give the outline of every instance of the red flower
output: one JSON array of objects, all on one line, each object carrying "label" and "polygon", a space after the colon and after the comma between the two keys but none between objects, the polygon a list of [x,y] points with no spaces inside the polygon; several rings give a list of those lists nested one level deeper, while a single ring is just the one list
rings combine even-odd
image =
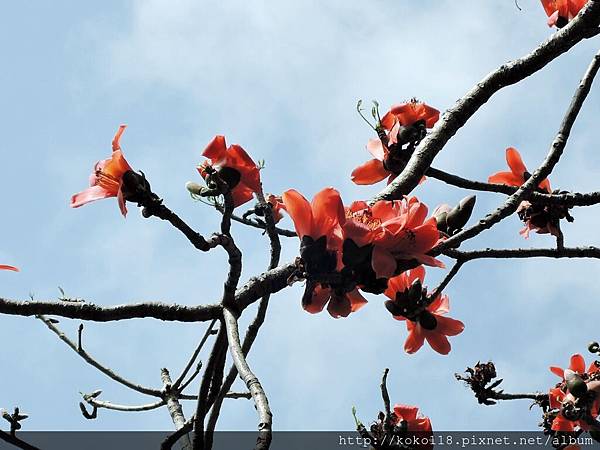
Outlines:
[{"label": "red flower", "polygon": [[71,207],[76,208],[93,201],[111,197],[117,197],[120,210],[124,217],[126,216],[127,210],[122,190],[122,180],[125,173],[132,170],[122,153],[119,142],[120,138],[127,125],[121,125],[113,139],[112,144],[112,157],[98,162],[97,162],[90,177],[90,187],[83,191],[72,196],[71,203]]},{"label": "red flower", "polygon": [[425,450],[433,449],[433,434],[431,422],[429,418],[419,414],[418,407],[406,405],[396,404],[393,408],[394,414],[396,417],[395,425],[399,426],[401,422],[405,422],[407,431],[418,439],[419,444],[414,447]]},{"label": "red flower", "polygon": [[444,267],[443,263],[435,258],[426,254],[438,243],[440,237],[435,218],[427,218],[428,208],[415,197],[406,197],[402,200],[388,201],[378,201],[370,209],[371,215],[381,223],[380,229],[373,236],[373,267],[378,277],[390,277],[396,272],[397,260],[414,260],[427,265],[439,267]]},{"label": "red flower", "polygon": [[[550,233],[556,236],[559,234],[557,217],[564,218],[566,217],[572,220],[568,213],[568,209],[555,207],[551,212],[552,206],[540,205],[536,205],[524,200],[517,209],[517,213],[526,226],[520,232],[526,239],[529,235],[529,232],[533,230],[540,234]],[[506,149],[506,159],[511,172],[499,172],[490,176],[488,179],[488,183],[503,184],[520,187],[531,175],[527,170],[518,151],[514,148],[510,147]],[[538,184],[538,189],[542,192],[548,193],[552,192],[548,178]]]},{"label": "red flower", "polygon": [[403,309],[409,315],[417,314],[408,319],[402,315],[394,315],[395,320],[405,320],[409,334],[405,342],[404,348],[406,352],[412,354],[419,350],[426,339],[433,350],[441,354],[448,354],[452,348],[446,336],[454,336],[460,334],[464,329],[464,324],[460,321],[445,316],[449,311],[449,298],[445,295],[438,295],[433,302],[428,305],[425,311],[418,311],[419,305],[408,303],[406,299],[413,284],[424,282],[425,269],[421,266],[415,269],[405,272],[388,280],[388,287],[384,294],[393,301],[398,303],[397,307]]},{"label": "red flower", "polygon": [[382,129],[387,132],[387,142],[384,144],[379,138],[369,140],[367,147],[374,159],[370,160],[358,167],[352,172],[351,177],[352,181],[356,184],[363,185],[374,184],[388,177],[388,185],[399,174],[390,169],[390,161],[388,160],[390,155],[390,147],[398,143],[398,133],[401,127],[410,127],[418,123],[427,128],[432,128],[439,118],[439,111],[423,103],[412,99],[412,101],[393,106],[389,112],[384,115],[379,124]]},{"label": "red flower", "polygon": [[388,151],[383,145],[380,139],[370,139],[366,147],[374,158],[361,165],[354,169],[351,175],[351,179],[355,184],[362,185],[367,185],[374,184],[388,177],[388,185],[397,175],[385,168],[384,161],[387,159]]},{"label": "red flower", "polygon": [[308,236],[315,240],[325,236],[327,240],[328,247],[332,247],[335,243],[339,244],[340,236],[339,224],[345,222],[345,215],[342,201],[338,191],[332,188],[325,188],[316,194],[311,203],[301,194],[295,190],[291,189],[283,193],[282,198],[285,209],[293,220],[296,231],[300,239]]},{"label": "red flower", "polygon": [[327,288],[317,285],[312,294],[311,301],[303,305],[304,309],[311,314],[315,314],[321,312],[327,303],[327,310],[333,318],[347,317],[351,313],[357,311],[367,303],[367,301],[356,288],[348,292],[342,293],[338,293],[333,289]]},{"label": "red flower", "polygon": [[424,121],[426,128],[432,128],[439,119],[440,113],[437,109],[433,108],[422,102],[411,100],[411,101],[396,105],[391,108],[389,112],[384,115],[380,122],[382,127],[388,131],[398,124],[402,126],[410,126],[419,121]]},{"label": "red flower", "polygon": [[[570,364],[568,368],[579,375],[586,374],[590,375],[600,370],[600,368],[593,361],[590,365],[586,373],[585,364],[585,360],[581,354],[573,354],[570,359]],[[564,369],[556,366],[551,366],[550,371],[564,380]]]},{"label": "red flower", "polygon": [[16,267],[8,265],[0,265],[0,270],[8,270],[12,271],[19,272],[19,269]]},{"label": "red flower", "polygon": [[[517,187],[522,185],[531,175],[524,164],[520,154],[515,148],[511,147],[506,149],[506,160],[510,169],[510,172],[498,172],[492,175],[488,179],[488,183],[503,184]],[[538,188],[547,193],[551,193],[550,182],[546,179],[539,183]]]},{"label": "red flower", "polygon": [[[285,209],[293,220],[297,234],[301,240],[301,247],[300,254],[303,260],[306,272],[310,274],[325,274],[333,272],[342,265],[341,259],[342,233],[341,226],[345,221],[345,215],[342,201],[338,191],[332,188],[325,188],[314,196],[312,203],[295,190],[289,190],[283,193],[282,198]],[[303,307],[307,312],[314,313],[321,312],[326,304],[328,311],[333,318],[347,317],[351,312],[355,312],[367,302],[354,286],[349,292],[340,287],[332,288],[318,284],[314,286],[307,284],[308,290],[303,299]]]},{"label": "red flower", "polygon": [[272,211],[274,222],[277,223],[283,218],[281,211],[286,209],[283,203],[282,197],[273,195],[274,194],[268,194],[266,200],[270,204]]},{"label": "red flower", "polygon": [[[554,431],[573,432],[577,426],[586,432],[590,429],[590,425],[583,420],[570,420],[563,416],[562,412],[560,411],[564,402],[574,402],[575,398],[567,392],[564,392],[560,387],[555,387],[549,391],[549,398],[550,408],[559,410],[559,412],[554,419],[550,428]],[[593,404],[591,410],[591,414],[592,418],[596,418],[598,414],[598,400],[596,399]]]},{"label": "red flower", "polygon": [[587,0],[541,0],[542,4],[547,15],[549,17],[547,25],[551,27],[555,25],[560,28],[565,25],[577,15],[587,2]]},{"label": "red flower", "polygon": [[209,159],[197,168],[199,172],[204,179],[208,176],[207,167],[211,167],[217,171],[221,177],[228,185],[230,189],[235,207],[242,205],[252,199],[253,193],[261,190],[260,176],[259,169],[251,158],[242,147],[236,144],[227,147],[224,136],[216,135],[201,154]]}]

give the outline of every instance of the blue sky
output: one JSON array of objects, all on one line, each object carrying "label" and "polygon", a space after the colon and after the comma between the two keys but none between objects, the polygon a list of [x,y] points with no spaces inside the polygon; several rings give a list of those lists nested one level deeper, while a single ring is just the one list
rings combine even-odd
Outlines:
[{"label": "blue sky", "polygon": [[[184,187],[186,181],[199,179],[195,167],[206,144],[216,134],[225,134],[230,143],[241,143],[255,159],[267,160],[262,176],[266,191],[278,193],[292,186],[309,196],[327,185],[337,186],[346,202],[368,198],[383,186],[357,187],[349,181],[350,170],[370,157],[363,147],[373,134],[354,112],[357,99],[378,99],[383,108],[415,96],[443,111],[497,65],[527,53],[551,33],[538,0],[520,0],[521,12],[512,1],[382,1],[227,2],[180,0],[175,1],[4,3],[0,16],[0,48],[6,65],[0,73],[0,126],[2,137],[0,190],[4,201],[0,262],[21,266],[21,274],[2,273],[2,297],[56,299],[60,285],[68,294],[106,305],[153,299],[190,305],[217,301],[226,268],[223,252],[199,253],[163,222],[143,219],[133,206],[124,221],[113,199],[73,210],[68,207],[70,195],[83,189],[94,162],[108,156],[112,136],[121,122],[129,124],[121,143],[131,165],[144,171],[164,202],[205,235],[217,229],[218,216],[206,206],[191,200]],[[301,286],[280,293],[272,298],[269,316],[249,359],[269,395],[276,430],[352,429],[351,407],[355,404],[363,421],[372,420],[381,406],[378,384],[383,367],[391,368],[389,386],[393,402],[417,404],[439,430],[484,429],[535,429],[540,415],[524,401],[483,408],[452,375],[479,360],[494,359],[507,391],[546,389],[556,381],[546,367],[566,364],[571,353],[584,352],[588,341],[599,338],[589,312],[598,300],[594,280],[599,274],[597,261],[533,261],[470,262],[448,288],[453,316],[467,324],[464,333],[452,339],[453,350],[446,358],[425,347],[414,355],[404,354],[405,325],[392,320],[377,296],[362,311],[343,321],[305,313],[300,306]],[[34,318],[0,317],[2,337],[0,407],[18,406],[30,415],[26,427],[34,430],[172,429],[167,410],[133,414],[100,410],[99,420],[86,421],[78,411],[79,393],[102,388],[104,400],[130,404],[144,403],[147,399],[120,387],[83,362]],[[435,166],[478,180],[505,168],[504,148],[515,145],[531,168],[542,162],[575,87],[599,43],[583,43],[523,83],[497,94],[441,152]],[[146,385],[160,386],[160,367],[180,371],[204,330],[202,325],[158,322],[150,319],[104,324],[86,323],[83,343],[90,353],[123,375]],[[553,187],[581,191],[597,190],[600,89],[594,89],[584,107],[562,161],[551,178]],[[517,234],[522,225],[513,217],[465,244],[465,248],[533,246],[552,246],[551,237],[534,235],[526,242]],[[265,237],[236,224],[234,231],[245,252],[244,279],[262,271],[268,263]],[[575,223],[564,226],[566,245],[599,245],[597,209],[583,208],[574,211]],[[237,400],[225,403],[219,428],[255,430],[257,417],[250,402]],[[431,179],[414,191],[431,209],[441,202],[453,203],[468,194]],[[499,194],[479,194],[475,215],[490,212],[503,198]],[[296,257],[298,241],[293,238],[284,242],[283,262]],[[75,338],[78,321],[63,320],[60,325]],[[427,283],[432,286],[445,272],[429,270]],[[188,416],[195,405],[183,406]]]}]

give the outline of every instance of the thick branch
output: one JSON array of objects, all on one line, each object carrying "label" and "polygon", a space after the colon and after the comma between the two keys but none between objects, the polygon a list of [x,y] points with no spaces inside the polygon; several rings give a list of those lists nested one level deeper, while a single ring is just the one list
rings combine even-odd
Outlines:
[{"label": "thick branch", "polygon": [[600,0],[590,0],[576,19],[554,34],[531,53],[521,58],[501,66],[478,83],[449,109],[415,151],[401,174],[385,189],[375,196],[371,201],[396,199],[415,188],[437,155],[456,132],[497,92],[503,88],[517,83],[530,76],[592,34],[591,31],[596,31],[600,23]]},{"label": "thick branch", "polygon": [[[164,400],[166,403],[168,411],[177,431],[184,427],[186,422],[182,407],[177,397],[178,393],[172,382],[169,371],[165,368],[161,368],[161,379],[163,383],[163,388],[165,393]],[[186,434],[184,437],[183,449],[187,450],[191,450],[192,446],[188,435]]]},{"label": "thick branch", "polygon": [[272,426],[272,414],[270,410],[267,397],[258,379],[251,370],[247,362],[240,344],[239,332],[237,318],[228,308],[224,308],[224,320],[227,332],[227,338],[230,350],[233,360],[241,379],[243,380],[251,394],[257,410],[259,418],[258,430],[260,434],[256,444],[255,449],[268,449],[272,438],[271,432]]},{"label": "thick branch", "polygon": [[[77,303],[48,301],[22,301],[0,298],[0,313],[4,314],[24,316],[51,315],[74,319],[86,320],[98,322],[104,322],[138,318],[153,318],[166,321],[196,322],[205,321],[220,317],[222,307],[218,305],[205,305],[192,307],[183,305],[154,302],[133,303],[106,307],[84,302]],[[251,292],[260,291],[261,286],[248,286],[249,292],[243,296],[245,303],[250,304],[258,298],[251,299]],[[267,281],[270,277],[268,273],[261,275],[263,280]]]},{"label": "thick branch", "polygon": [[[540,182],[550,174],[560,158],[568,140],[572,127],[591,88],[594,79],[600,67],[600,51],[594,57],[576,91],[564,117],[559,130],[552,144],[549,152],[542,164],[523,185],[518,188],[516,192],[509,197],[501,207],[481,220],[477,224],[458,233],[437,246],[437,251],[453,247],[464,241],[473,237],[509,216],[517,209],[521,201],[537,188]],[[595,3],[600,9],[600,0]],[[600,11],[598,11],[598,17],[600,17]]]}]

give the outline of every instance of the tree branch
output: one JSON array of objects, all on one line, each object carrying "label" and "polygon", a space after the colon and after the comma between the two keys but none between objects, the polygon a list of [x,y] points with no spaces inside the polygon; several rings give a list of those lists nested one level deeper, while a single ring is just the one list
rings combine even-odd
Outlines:
[{"label": "tree branch", "polygon": [[101,364],[97,361],[82,348],[78,350],[78,346],[72,341],[59,329],[55,325],[51,320],[42,315],[38,315],[37,318],[41,320],[44,324],[66,344],[89,364],[115,381],[131,389],[146,395],[158,397],[162,397],[161,393],[159,390],[148,388],[132,382],[124,378],[117,374],[109,368]]},{"label": "tree branch", "polygon": [[430,166],[436,156],[450,139],[495,93],[506,87],[517,83],[530,76],[544,67],[550,62],[573,47],[578,43],[594,34],[600,24],[600,0],[589,0],[578,17],[563,28],[555,33],[537,48],[524,57],[502,65],[479,82],[447,111],[417,148],[402,172],[394,181],[372,199],[371,201],[395,199],[412,191],[418,184],[422,176]]},{"label": "tree branch", "polygon": [[[517,191],[508,198],[503,205],[471,227],[463,230],[438,245],[434,251],[439,251],[456,246],[462,242],[473,237],[509,216],[517,209],[521,201],[527,197],[551,172],[560,159],[569,137],[572,127],[591,88],[594,79],[600,67],[600,51],[593,58],[576,91],[564,117],[559,130],[543,163]],[[593,3],[600,8],[600,0]],[[597,14],[600,21],[600,9]]]}]

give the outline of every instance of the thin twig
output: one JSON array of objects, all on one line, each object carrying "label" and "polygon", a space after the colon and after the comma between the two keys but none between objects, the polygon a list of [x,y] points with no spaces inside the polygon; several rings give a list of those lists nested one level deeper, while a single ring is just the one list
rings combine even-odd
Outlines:
[{"label": "thin twig", "polygon": [[123,405],[110,402],[106,401],[98,400],[94,398],[88,397],[84,395],[84,400],[90,405],[94,407],[124,412],[137,412],[148,411],[156,409],[165,405],[167,403],[162,399],[152,403],[141,405],[129,406],[131,405]]},{"label": "thin twig", "polygon": [[131,389],[146,395],[154,396],[160,398],[162,395],[159,390],[148,388],[132,382],[124,378],[117,374],[109,368],[99,363],[83,349],[79,350],[76,344],[72,341],[46,317],[42,315],[35,316],[42,321],[46,326],[83,359],[89,364],[115,381]]},{"label": "thin twig", "polygon": [[217,320],[213,319],[209,325],[205,333],[201,339],[198,345],[194,351],[186,366],[182,372],[173,384],[173,389],[178,389],[181,384],[189,371],[193,365],[201,350],[206,342],[208,338],[212,333],[215,324]]}]

